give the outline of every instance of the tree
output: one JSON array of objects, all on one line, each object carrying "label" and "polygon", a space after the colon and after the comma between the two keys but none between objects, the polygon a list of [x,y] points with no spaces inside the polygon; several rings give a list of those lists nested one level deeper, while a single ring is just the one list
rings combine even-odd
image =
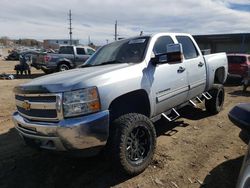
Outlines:
[{"label": "tree", "polygon": [[0,38],[0,43],[5,46],[9,44],[10,39],[7,37],[5,36]]}]

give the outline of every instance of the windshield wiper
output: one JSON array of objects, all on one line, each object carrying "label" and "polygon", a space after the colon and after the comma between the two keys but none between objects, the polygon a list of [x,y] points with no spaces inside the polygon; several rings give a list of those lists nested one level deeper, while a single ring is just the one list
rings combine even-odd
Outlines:
[{"label": "windshield wiper", "polygon": [[111,60],[113,61],[108,61],[98,64],[84,64],[80,66],[79,67],[79,68],[83,68],[87,67],[98,66],[110,64],[116,64],[125,63],[118,60]]}]

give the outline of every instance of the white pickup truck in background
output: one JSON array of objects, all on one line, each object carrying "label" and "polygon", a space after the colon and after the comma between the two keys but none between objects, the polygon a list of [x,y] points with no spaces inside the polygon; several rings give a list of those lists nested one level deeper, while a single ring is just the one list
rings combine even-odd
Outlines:
[{"label": "white pickup truck in background", "polygon": [[179,117],[178,109],[188,105],[205,102],[206,110],[211,114],[216,114],[222,109],[224,98],[224,91],[223,84],[227,78],[228,68],[226,53],[220,53],[203,56],[192,35],[180,33],[159,33],[152,35],[136,37],[113,42],[102,47],[87,60],[83,67],[38,78],[14,88],[17,110],[13,115],[13,119],[16,128],[27,144],[34,143],[37,147],[49,150],[66,151],[74,150],[99,151],[105,147],[115,167],[134,175],[143,171],[152,161],[156,145],[156,133],[153,123],[161,118],[173,121]]}]

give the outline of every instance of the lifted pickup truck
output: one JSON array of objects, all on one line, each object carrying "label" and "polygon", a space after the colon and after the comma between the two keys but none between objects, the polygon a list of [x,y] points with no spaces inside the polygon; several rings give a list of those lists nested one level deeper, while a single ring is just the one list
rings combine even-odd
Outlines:
[{"label": "lifted pickup truck", "polygon": [[135,175],[141,172],[149,165],[152,160],[156,145],[156,133],[153,123],[161,118],[173,121],[179,117],[178,110],[187,105],[195,105],[204,101],[207,111],[212,114],[218,113],[222,108],[224,100],[224,93],[223,84],[226,79],[228,69],[227,64],[227,58],[225,53],[212,54],[203,56],[194,39],[188,34],[161,33],[153,35],[136,37],[122,40],[108,44],[102,47],[85,63],[83,67],[62,73],[58,73],[38,78],[14,88],[17,110],[13,115],[13,119],[16,128],[27,144],[32,144],[44,149],[62,151],[71,151],[81,150],[90,152],[99,151],[104,148],[116,164],[114,166],[129,174]]},{"label": "lifted pickup truck", "polygon": [[63,71],[74,68],[78,66],[83,64],[94,52],[95,54],[95,50],[90,47],[86,46],[73,46],[70,45],[66,46],[60,46],[58,54],[52,53],[43,54],[39,54],[36,59],[31,65],[37,69],[42,69],[46,74],[59,71]]}]

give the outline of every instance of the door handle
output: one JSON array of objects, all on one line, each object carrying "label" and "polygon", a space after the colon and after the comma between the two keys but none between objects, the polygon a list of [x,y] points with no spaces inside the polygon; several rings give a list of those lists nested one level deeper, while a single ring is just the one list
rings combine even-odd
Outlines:
[{"label": "door handle", "polygon": [[181,73],[185,71],[185,68],[181,66],[180,66],[178,70],[176,71],[179,73]]},{"label": "door handle", "polygon": [[201,67],[205,64],[201,62],[199,62],[198,66]]}]

